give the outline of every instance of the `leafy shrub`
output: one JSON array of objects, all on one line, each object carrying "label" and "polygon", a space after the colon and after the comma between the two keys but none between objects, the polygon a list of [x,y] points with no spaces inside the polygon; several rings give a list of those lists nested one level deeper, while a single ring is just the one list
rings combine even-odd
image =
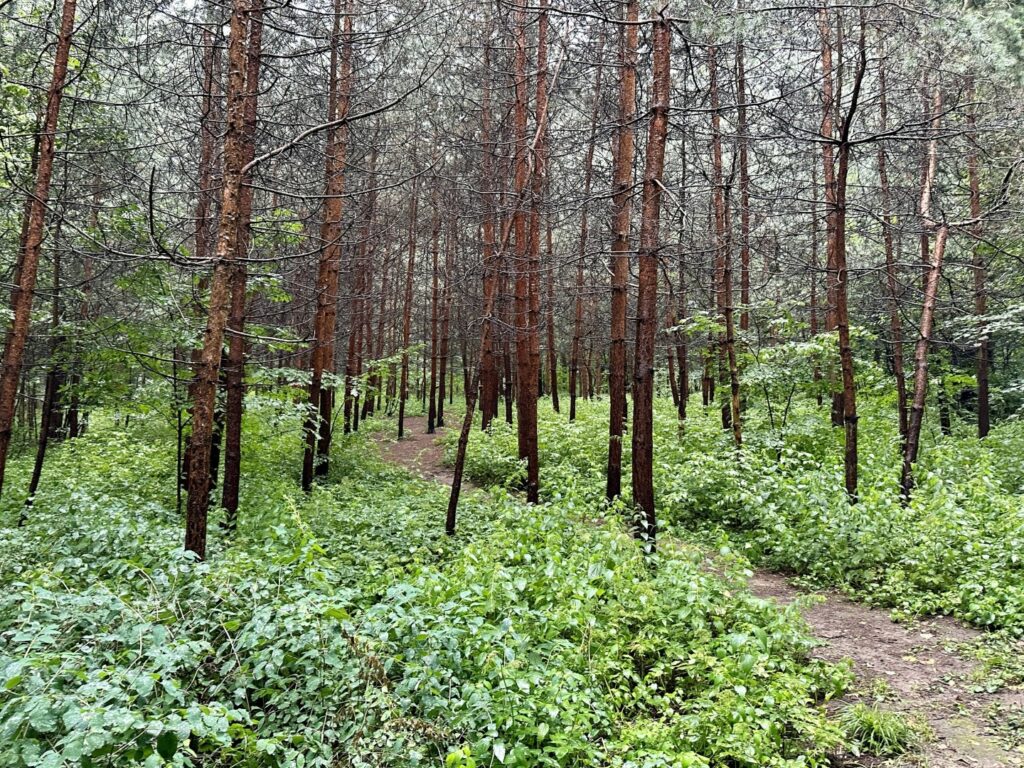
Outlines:
[{"label": "leafy shrub", "polygon": [[[247,415],[240,528],[231,539],[212,520],[209,562],[198,563],[180,551],[181,519],[175,511],[173,436],[152,420],[139,419],[131,429],[105,427],[55,450],[25,527],[15,525],[21,506],[7,501],[0,555],[0,765],[23,766],[384,766],[448,765],[589,766],[822,766],[841,737],[820,703],[842,691],[848,671],[807,660],[810,644],[798,615],[750,596],[735,577],[710,574],[699,552],[672,547],[651,564],[613,518],[599,525],[579,514],[586,489],[567,484],[559,502],[529,508],[499,491],[467,498],[456,539],[442,536],[445,490],[382,464],[359,434],[340,440],[330,479],[307,496],[297,489],[298,423],[290,403],[251,398]],[[599,448],[574,456],[580,467],[599,460]],[[551,439],[544,449],[575,455],[575,447]]]}]

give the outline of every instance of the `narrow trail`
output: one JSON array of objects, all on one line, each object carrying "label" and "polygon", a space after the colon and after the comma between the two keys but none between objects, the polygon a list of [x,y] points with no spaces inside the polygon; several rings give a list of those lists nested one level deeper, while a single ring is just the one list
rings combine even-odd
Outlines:
[{"label": "narrow trail", "polygon": [[[454,477],[452,470],[444,464],[444,450],[438,441],[447,430],[447,426],[437,429],[435,434],[427,434],[427,417],[406,417],[403,438],[398,441],[396,428],[392,425],[389,432],[378,432],[373,436],[380,448],[382,457],[389,462],[402,466],[423,477],[451,487]],[[476,487],[464,477],[463,484],[466,488]]]},{"label": "narrow trail", "polygon": [[[850,765],[918,765],[930,768],[998,768],[1024,766],[1024,754],[1007,751],[992,732],[987,712],[998,703],[1006,707],[1024,703],[1024,692],[1008,689],[992,694],[973,692],[971,677],[977,665],[952,651],[953,646],[976,639],[981,633],[945,616],[905,623],[895,623],[886,610],[872,608],[833,592],[822,592],[821,602],[801,608],[804,618],[821,644],[814,655],[832,662],[851,659],[857,679],[856,687],[866,693],[879,692],[887,708],[903,712],[927,723],[933,734],[918,754],[899,762],[855,762]],[[758,570],[748,583],[752,593],[786,605],[805,593],[790,584],[786,576]]]},{"label": "narrow trail", "polygon": [[[1024,706],[1024,691],[1008,689],[992,694],[973,692],[971,677],[977,665],[952,651],[953,646],[976,639],[981,633],[944,616],[905,624],[893,622],[887,611],[869,607],[833,592],[821,592],[819,602],[802,608],[803,615],[820,644],[814,655],[832,663],[850,659],[858,681],[855,686],[869,700],[871,694],[882,697],[886,708],[900,711],[928,724],[932,736],[919,753],[888,761],[865,757],[843,764],[850,766],[920,766],[928,768],[1014,768],[1024,766],[1024,754],[1007,751],[993,733],[988,714],[996,704],[1007,708]],[[392,432],[374,435],[384,459],[444,485],[452,484],[453,473],[444,463],[444,450],[438,442],[445,429],[429,436],[424,417],[407,417],[405,436],[400,442]],[[760,570],[750,579],[749,587],[755,595],[785,605],[806,594],[782,575]]]}]

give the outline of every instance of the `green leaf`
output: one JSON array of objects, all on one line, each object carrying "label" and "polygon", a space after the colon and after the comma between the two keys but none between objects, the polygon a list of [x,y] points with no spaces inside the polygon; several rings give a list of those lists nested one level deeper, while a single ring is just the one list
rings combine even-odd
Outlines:
[{"label": "green leaf", "polygon": [[178,747],[178,737],[176,733],[172,731],[164,731],[157,739],[157,753],[166,760],[172,759]]}]

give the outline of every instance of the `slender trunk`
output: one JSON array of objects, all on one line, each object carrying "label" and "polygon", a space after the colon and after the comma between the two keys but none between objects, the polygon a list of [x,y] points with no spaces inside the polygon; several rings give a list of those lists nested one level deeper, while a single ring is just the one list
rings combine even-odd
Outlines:
[{"label": "slender trunk", "polygon": [[848,287],[849,277],[846,252],[846,210],[847,186],[851,149],[850,136],[859,101],[859,97],[867,65],[867,58],[864,17],[862,13],[858,65],[847,113],[842,123],[839,144],[838,168],[835,179],[834,204],[831,213],[833,224],[831,233],[832,241],[831,249],[833,280],[835,287],[835,321],[838,334],[842,380],[842,418],[845,433],[844,462],[845,487],[851,504],[857,502],[858,470],[858,441],[856,398],[852,347],[849,322],[848,301]]},{"label": "slender trunk", "polygon": [[[826,293],[825,332],[837,331],[838,276],[840,272],[836,265],[836,216],[837,206],[836,171],[834,148],[834,113],[837,101],[834,92],[831,32],[827,9],[823,7],[819,11],[819,28],[822,44],[821,62],[822,66],[822,111],[821,134],[825,140],[822,144],[823,181],[826,206]],[[831,418],[833,426],[841,426],[844,411],[841,391],[837,391],[834,377],[830,376],[829,387],[832,394]]]},{"label": "slender trunk", "polygon": [[653,479],[653,410],[655,359],[655,341],[658,328],[657,298],[658,278],[659,221],[670,95],[670,25],[663,15],[654,22],[653,41],[653,84],[651,100],[651,119],[646,149],[638,255],[639,267],[636,332],[636,348],[634,359],[632,442],[632,477],[633,503],[642,516],[634,528],[635,535],[645,541],[648,549],[653,552],[657,531]]},{"label": "slender trunk", "polygon": [[549,216],[546,229],[547,253],[547,291],[546,316],[548,376],[551,401],[554,412],[559,414],[560,410],[558,383],[557,352],[555,326],[554,322],[555,314],[554,310],[555,298],[554,276],[556,267],[554,257],[552,243],[552,228]]},{"label": "slender trunk", "polygon": [[[326,142],[326,174],[324,212],[320,232],[321,246],[316,283],[316,304],[313,325],[313,343],[311,353],[311,379],[305,431],[306,441],[303,460],[302,487],[308,492],[311,488],[314,476],[324,476],[328,473],[333,411],[333,389],[324,386],[324,374],[333,373],[335,368],[335,332],[341,256],[341,226],[348,128],[343,124],[328,130]],[[328,119],[333,121],[347,115],[351,88],[352,48],[352,16],[348,7],[349,0],[334,0],[334,26],[332,34],[328,112]]]},{"label": "slender trunk", "polygon": [[619,122],[612,168],[613,238],[611,249],[611,325],[609,359],[609,407],[610,411],[606,496],[610,502],[621,495],[622,438],[624,434],[626,390],[626,321],[629,268],[631,204],[631,186],[634,150],[634,132],[638,28],[639,4],[636,0],[627,0],[625,11],[626,25],[620,27],[620,54]]},{"label": "slender trunk", "polygon": [[931,215],[931,201],[937,173],[938,157],[938,135],[942,105],[940,88],[935,85],[930,128],[931,137],[928,144],[927,155],[928,160],[922,189],[920,209],[922,229],[926,238],[930,229],[935,231],[935,239],[925,276],[923,301],[917,342],[915,346],[914,361],[913,395],[910,410],[907,437],[904,448],[901,482],[901,495],[904,503],[909,502],[910,494],[914,484],[913,467],[918,458],[928,384],[928,353],[934,326],[935,308],[945,249],[948,237],[948,227],[945,223],[936,224]]},{"label": "slender trunk", "polygon": [[433,221],[431,247],[431,305],[430,328],[430,363],[429,400],[427,426],[427,434],[435,434],[435,425],[437,414],[437,396],[438,386],[437,382],[439,349],[439,317],[440,289],[439,258],[441,220],[437,192],[437,179],[434,183],[433,208]]},{"label": "slender trunk", "polygon": [[[491,136],[490,93],[490,44],[488,35],[484,49],[484,82],[481,111],[482,177],[483,218],[482,227],[483,253],[483,300],[485,307],[490,300],[493,307],[494,295],[497,288],[499,266],[495,258],[495,218],[492,174],[494,147]],[[482,429],[487,430],[498,411],[499,381],[496,357],[494,350],[494,333],[481,335],[480,405]]]},{"label": "slender trunk", "polygon": [[[686,253],[684,245],[686,189],[687,182],[686,169],[686,139],[684,135],[680,142],[680,181],[678,197],[679,201],[679,215],[677,240],[678,256],[678,287],[676,295],[676,310],[675,321],[677,325],[685,321],[688,314],[686,284]],[[678,383],[676,388],[678,393],[677,414],[681,427],[687,417],[687,403],[689,395],[689,374],[687,333],[678,330],[675,334],[675,349],[678,366]]]},{"label": "slender trunk", "polygon": [[588,245],[588,218],[593,176],[594,157],[596,148],[598,121],[600,114],[602,89],[603,67],[600,63],[603,57],[604,47],[604,39],[602,35],[597,56],[598,63],[595,80],[590,132],[584,164],[583,199],[581,213],[581,223],[580,242],[576,274],[576,287],[573,334],[570,356],[569,371],[569,393],[570,401],[569,420],[574,421],[576,417],[576,403],[579,385],[580,351],[583,329],[584,307],[584,269]]},{"label": "slender trunk", "polygon": [[451,281],[455,257],[458,247],[458,219],[453,217],[446,249],[444,272],[444,280],[441,297],[441,324],[439,350],[439,382],[437,406],[437,427],[444,427],[444,410],[446,394],[450,397],[454,389],[453,379],[448,385],[446,390],[446,377],[449,373],[449,366],[454,367],[449,360],[450,336],[450,322],[452,298],[451,294],[452,290]]},{"label": "slender trunk", "polygon": [[[894,250],[894,240],[892,230],[894,223],[891,212],[890,193],[886,154],[884,144],[880,142],[878,146],[878,169],[882,203],[882,215],[886,281],[890,310],[891,357],[896,384],[899,431],[901,442],[905,442],[908,428],[907,397],[903,353],[902,323],[900,313],[898,279]],[[880,123],[879,132],[884,134],[887,130],[887,109],[885,55],[883,50],[879,59],[879,103]]]},{"label": "slender trunk", "polygon": [[749,140],[747,119],[744,45],[742,39],[738,42],[736,54],[737,134],[739,169],[740,215],[740,283],[741,297],[740,330],[748,331],[750,323],[749,311],[750,299],[750,212],[749,149]]},{"label": "slender trunk", "polygon": [[[239,195],[239,210],[235,268],[232,278],[228,329],[230,333],[226,371],[225,424],[225,464],[221,506],[226,510],[226,525],[230,530],[236,526],[239,500],[242,425],[244,401],[244,366],[245,342],[243,334],[245,321],[245,301],[247,270],[245,262],[252,239],[251,223],[253,190],[250,184],[252,174],[246,174]],[[242,163],[247,165],[255,155],[255,137],[257,122],[257,105],[262,37],[262,0],[254,0],[250,18],[245,83],[245,134],[241,141]]]},{"label": "slender trunk", "polygon": [[730,390],[730,399],[722,402],[722,423],[724,429],[730,429],[737,447],[742,444],[738,370],[735,343],[735,327],[733,301],[731,244],[728,234],[728,209],[723,170],[720,105],[717,75],[717,48],[711,45],[708,52],[708,62],[712,119],[712,131],[713,197],[716,243],[718,313],[723,320],[724,330],[721,340],[719,359],[720,369],[719,374],[723,384],[728,383]]},{"label": "slender trunk", "polygon": [[904,451],[901,482],[901,493],[904,500],[908,501],[914,484],[913,467],[917,460],[919,451],[920,436],[925,408],[928,382],[928,352],[933,326],[938,284],[940,277],[945,248],[948,237],[948,227],[942,223],[937,230],[928,272],[926,276],[925,292],[920,321],[919,332],[914,355],[914,382],[908,433]]},{"label": "slender trunk", "polygon": [[195,365],[194,384],[193,423],[189,446],[190,463],[185,544],[185,549],[204,560],[206,548],[207,516],[210,500],[211,476],[210,459],[214,428],[214,414],[224,334],[230,310],[231,282],[237,250],[239,208],[244,153],[246,40],[250,9],[248,0],[233,0],[228,53],[227,117],[224,141],[224,169],[217,240],[214,253],[214,268],[210,291],[208,317],[201,351]]},{"label": "slender trunk", "polygon": [[419,187],[419,179],[417,175],[413,180],[409,213],[408,254],[403,304],[401,366],[398,399],[398,421],[397,434],[400,440],[404,435],[404,423],[406,403],[409,392],[409,347],[411,340],[411,320],[416,249],[416,231]]},{"label": "slender trunk", "polygon": [[[517,425],[519,457],[527,462],[526,493],[529,504],[538,501],[538,473],[536,407],[538,381],[536,368],[532,364],[535,329],[533,325],[533,275],[532,264],[534,247],[540,244],[531,241],[533,214],[528,219],[524,209],[529,184],[530,164],[527,129],[526,8],[519,6],[514,13],[514,82],[515,202],[513,217],[516,246],[515,271],[515,305],[516,357],[518,377],[517,388]],[[542,68],[538,65],[538,98],[542,91]],[[540,176],[543,169],[535,167],[534,174]],[[536,159],[539,166],[542,161],[539,155]],[[538,117],[542,105],[538,103]],[[538,61],[541,55],[538,45]],[[546,20],[546,13],[540,17]]]},{"label": "slender trunk", "polygon": [[[974,303],[975,315],[982,323],[987,310],[987,269],[980,240],[982,234],[980,186],[978,152],[975,144],[976,138],[976,120],[975,111],[972,107],[966,116],[972,144],[968,159],[968,171],[970,195],[970,214],[974,222],[971,233],[975,240],[972,250],[972,263],[974,282]],[[989,376],[990,341],[987,330],[982,324],[982,331],[978,340],[975,359],[977,390],[977,429],[979,438],[987,437],[990,429]],[[973,101],[974,90],[972,81],[969,86],[969,101]]]},{"label": "slender trunk", "polygon": [[20,256],[15,285],[12,289],[10,304],[12,320],[6,335],[0,375],[0,491],[2,491],[8,453],[11,440],[17,393],[31,321],[31,312],[44,234],[45,219],[51,184],[55,154],[55,145],[76,11],[76,0],[64,0],[50,86],[48,90],[44,121],[39,139],[38,161],[31,199],[27,211],[24,245]]}]

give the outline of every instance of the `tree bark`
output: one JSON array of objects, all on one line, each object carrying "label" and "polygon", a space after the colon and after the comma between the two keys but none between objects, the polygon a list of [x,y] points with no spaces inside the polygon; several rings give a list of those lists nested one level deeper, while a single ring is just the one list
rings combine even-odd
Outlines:
[{"label": "tree bark", "polygon": [[[967,122],[972,144],[968,157],[968,172],[970,196],[970,215],[974,222],[971,233],[975,240],[972,250],[972,258],[975,316],[983,323],[987,308],[987,269],[980,241],[982,233],[980,183],[978,153],[975,143],[977,137],[975,108],[971,108],[967,114]],[[977,393],[977,432],[979,438],[985,438],[990,430],[989,362],[990,342],[987,330],[983,329],[978,340],[975,358]],[[970,95],[968,100],[973,101],[974,89],[972,81],[968,89]]]},{"label": "tree bark", "polygon": [[749,307],[750,303],[750,190],[749,167],[749,139],[747,117],[744,45],[742,37],[737,44],[736,59],[737,122],[737,136],[739,167],[740,217],[740,286],[741,296],[740,329],[747,332],[750,325]]},{"label": "tree bark", "polygon": [[403,302],[401,365],[398,399],[398,416],[397,435],[400,440],[404,435],[404,423],[406,404],[409,392],[409,348],[411,341],[411,320],[416,249],[417,245],[416,228],[418,203],[419,179],[418,174],[413,180],[409,216],[408,245],[408,254]]},{"label": "tree bark", "polygon": [[655,358],[655,342],[658,326],[657,300],[658,280],[659,221],[670,93],[670,25],[662,15],[654,22],[653,41],[653,78],[651,119],[646,150],[638,256],[639,268],[636,332],[636,349],[634,359],[632,443],[632,476],[633,502],[642,517],[634,528],[635,535],[644,540],[648,551],[654,550],[657,530],[653,478],[653,409]]},{"label": "tree bark", "polygon": [[576,275],[573,334],[571,346],[569,368],[569,395],[570,399],[569,420],[574,421],[576,417],[576,403],[578,395],[580,374],[580,355],[583,330],[584,306],[584,267],[586,259],[588,243],[589,209],[592,188],[594,157],[596,148],[598,119],[600,115],[603,68],[601,64],[604,48],[604,37],[602,36],[598,49],[590,133],[584,163],[583,199],[581,210],[581,224],[580,241]]},{"label": "tree bark", "polygon": [[846,202],[849,165],[852,146],[850,141],[852,126],[858,109],[860,93],[867,66],[867,55],[863,14],[861,18],[860,54],[848,111],[842,122],[838,145],[839,149],[838,166],[834,181],[833,207],[830,212],[832,221],[830,229],[831,242],[830,249],[832,282],[834,286],[835,306],[834,318],[838,335],[842,381],[842,412],[845,436],[844,457],[844,477],[847,494],[851,503],[856,503],[858,480],[858,435],[854,368],[848,306],[848,288],[849,276],[846,254]]},{"label": "tree bark", "polygon": [[547,286],[546,319],[547,343],[547,352],[549,387],[552,407],[555,413],[560,413],[558,381],[557,356],[554,307],[555,301],[555,273],[556,267],[552,242],[552,227],[549,215],[546,222]]},{"label": "tree bark", "polygon": [[224,169],[217,240],[214,253],[214,268],[210,291],[208,315],[202,348],[196,362],[194,378],[193,423],[189,446],[189,474],[185,548],[202,560],[206,553],[207,518],[210,499],[211,477],[210,457],[214,427],[214,412],[224,336],[230,310],[231,280],[237,254],[239,208],[244,151],[245,107],[246,36],[251,8],[248,0],[233,0],[228,51],[227,118],[224,140]]},{"label": "tree bark", "polygon": [[606,498],[611,501],[621,496],[622,440],[625,422],[626,378],[626,321],[629,268],[632,170],[633,166],[637,52],[639,4],[636,0],[627,0],[625,10],[625,25],[620,27],[620,51],[619,124],[612,168],[613,238],[611,249],[611,325],[609,359],[609,445],[606,478]]},{"label": "tree bark", "polygon": [[[316,306],[313,327],[313,348],[311,352],[311,379],[302,482],[303,489],[309,492],[314,476],[327,476],[332,436],[334,389],[324,386],[323,377],[335,371],[335,332],[341,260],[341,227],[348,135],[348,126],[344,123],[329,130],[327,138],[326,179],[326,197],[321,232],[321,247],[316,286]],[[329,120],[338,120],[348,114],[352,76],[352,15],[349,0],[335,0],[331,53],[331,83],[329,99]],[[339,41],[340,45],[340,72],[339,67]]]},{"label": "tree bark", "polygon": [[[899,288],[897,270],[894,252],[894,240],[892,230],[894,223],[891,212],[890,193],[886,154],[884,145],[881,141],[878,146],[878,169],[881,194],[886,281],[890,308],[891,357],[896,384],[899,432],[901,439],[905,444],[908,427],[907,396],[904,366],[902,328],[899,301]],[[879,111],[880,121],[879,132],[884,134],[887,130],[887,105],[885,55],[883,50],[879,58]]]},{"label": "tree bark", "polygon": [[[245,262],[252,240],[251,222],[253,190],[250,184],[252,174],[246,174],[239,195],[239,211],[235,269],[232,278],[228,329],[230,333],[226,371],[225,424],[225,464],[221,503],[226,513],[225,524],[230,529],[236,527],[241,473],[241,449],[244,400],[244,368],[245,342],[244,335],[247,270]],[[254,0],[250,19],[245,81],[244,134],[241,140],[243,166],[251,162],[255,154],[260,63],[262,44],[262,0]]]},{"label": "tree bark", "polygon": [[[838,208],[836,182],[835,148],[832,142],[834,135],[834,115],[837,103],[834,90],[831,31],[827,8],[823,7],[819,9],[819,29],[822,45],[821,59],[822,69],[822,90],[821,94],[822,110],[821,135],[827,139],[822,144],[823,182],[827,214],[826,219],[826,303],[824,323],[826,332],[837,331],[838,276],[839,270],[836,265],[836,238],[835,229],[837,225],[835,214]],[[831,418],[834,427],[843,424],[844,407],[842,401],[842,391],[837,391],[833,378],[830,374],[829,387],[832,395]]]},{"label": "tree bark", "polygon": [[[538,499],[539,477],[537,434],[537,403],[538,381],[537,369],[533,364],[536,329],[533,311],[535,282],[533,272],[533,251],[539,248],[538,238],[531,236],[534,215],[539,216],[539,212],[531,213],[529,221],[524,210],[530,174],[530,163],[527,131],[526,13],[524,7],[518,6],[514,13],[514,81],[515,100],[514,113],[515,177],[514,189],[516,197],[513,221],[516,244],[515,275],[515,311],[517,380],[517,429],[519,457],[527,462],[526,495],[528,503],[536,503]],[[537,116],[542,119],[540,98],[543,92],[542,68],[540,60],[542,47],[546,50],[544,36],[539,35],[538,54]],[[535,162],[538,166],[542,163],[542,147],[536,147]],[[540,16],[546,32],[546,12]],[[534,176],[542,175],[542,169],[534,168]],[[538,135],[542,135],[543,125],[538,125]],[[540,202],[534,198],[534,206]]]},{"label": "tree bark", "polygon": [[948,226],[944,223],[938,224],[932,219],[931,202],[937,174],[938,156],[938,134],[942,104],[940,88],[936,85],[934,91],[930,125],[931,136],[927,148],[927,164],[923,181],[920,208],[923,238],[928,238],[929,229],[935,231],[935,239],[924,281],[924,292],[918,337],[915,347],[913,396],[910,409],[907,438],[905,442],[900,489],[903,502],[908,504],[914,483],[913,467],[918,458],[928,384],[928,353],[934,325],[936,299],[948,234]]},{"label": "tree bark", "polygon": [[742,430],[740,416],[739,378],[736,352],[732,278],[732,259],[725,185],[724,181],[719,88],[717,77],[717,48],[711,45],[708,50],[709,87],[712,116],[712,130],[713,204],[714,208],[718,311],[723,321],[724,331],[721,336],[719,363],[723,369],[718,372],[722,381],[729,383],[730,399],[722,402],[722,428],[731,430],[736,447],[742,445]]},{"label": "tree bark", "polygon": [[2,491],[8,453],[11,440],[17,393],[31,322],[31,313],[44,233],[46,212],[50,191],[55,155],[55,144],[67,71],[76,11],[76,0],[64,0],[51,80],[47,93],[45,115],[40,135],[35,179],[27,212],[24,243],[18,261],[16,281],[11,293],[10,307],[13,318],[5,338],[0,386],[0,491]]}]

